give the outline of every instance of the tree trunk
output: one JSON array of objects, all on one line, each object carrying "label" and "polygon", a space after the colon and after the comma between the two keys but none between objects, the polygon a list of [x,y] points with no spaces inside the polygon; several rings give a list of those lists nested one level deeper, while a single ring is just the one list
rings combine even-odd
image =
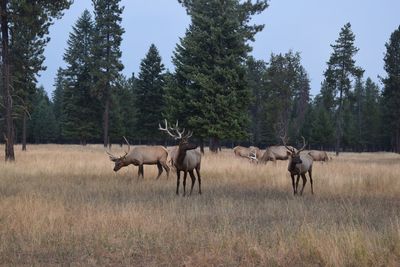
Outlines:
[{"label": "tree trunk", "polygon": [[218,153],[219,147],[220,147],[219,143],[219,139],[216,137],[211,137],[210,140],[210,145],[209,147],[210,151],[214,153]]},{"label": "tree trunk", "polygon": [[26,133],[27,135],[26,130],[27,130],[26,127],[26,114],[24,111],[23,117],[22,134],[22,151],[26,151],[27,150],[26,147]]},{"label": "tree trunk", "polygon": [[106,98],[104,114],[103,115],[103,131],[104,137],[103,135],[104,147],[106,148],[108,145],[109,138],[108,134],[109,130],[109,116],[110,100],[108,95]]},{"label": "tree trunk", "polygon": [[4,135],[6,144],[5,145],[5,161],[15,161],[14,148],[13,123],[12,118],[12,103],[10,81],[10,71],[8,49],[8,44],[9,40],[8,33],[8,15],[7,8],[8,0],[2,0],[0,14],[1,12],[1,18],[2,48],[1,46],[2,54],[2,77],[3,89],[2,93],[4,105],[4,121],[5,133]]},{"label": "tree trunk", "polygon": [[343,91],[341,88],[340,92],[339,101],[339,105],[338,112],[336,120],[336,142],[335,146],[336,156],[338,156],[340,151],[341,140],[342,136],[342,116],[343,100],[342,95],[343,97]]},{"label": "tree trunk", "polygon": [[200,151],[203,156],[204,154],[204,140],[202,139],[200,139]]}]

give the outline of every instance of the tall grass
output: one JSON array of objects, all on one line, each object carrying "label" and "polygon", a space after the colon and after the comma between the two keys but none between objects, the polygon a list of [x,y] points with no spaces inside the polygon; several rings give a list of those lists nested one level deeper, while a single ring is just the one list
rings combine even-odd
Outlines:
[{"label": "tall grass", "polygon": [[[206,154],[202,161],[202,195],[198,195],[197,183],[191,197],[175,196],[176,178],[173,172],[167,180],[165,173],[156,181],[157,167],[145,165],[145,179],[137,179],[137,168],[130,166],[117,173],[112,172],[113,166],[101,146],[71,146],[41,145],[28,147],[28,153],[17,152],[15,164],[0,162],[0,265],[49,265],[66,264],[92,266],[104,265],[167,266],[238,266],[400,266],[400,156],[388,153],[343,154],[327,164],[314,163],[314,195],[310,194],[309,182],[302,197],[292,195],[291,183],[287,170],[287,162],[269,163],[265,165],[254,165],[243,159],[235,158],[232,151],[228,150],[216,155]],[[113,147],[114,154],[122,153],[121,148]]]}]

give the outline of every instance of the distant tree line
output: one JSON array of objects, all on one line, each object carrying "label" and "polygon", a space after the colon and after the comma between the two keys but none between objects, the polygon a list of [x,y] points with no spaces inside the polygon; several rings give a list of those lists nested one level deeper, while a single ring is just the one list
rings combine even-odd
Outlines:
[{"label": "distant tree line", "polygon": [[[34,60],[13,60],[14,89],[18,96],[11,94],[15,103],[13,114],[22,114],[12,118],[12,136],[17,142],[42,143],[103,143],[105,147],[112,142],[122,142],[122,136],[126,136],[132,143],[152,144],[168,142],[168,137],[158,131],[158,125],[165,118],[172,122],[179,121],[180,126],[194,131],[194,138],[203,149],[206,144],[215,152],[221,145],[230,146],[238,144],[264,146],[279,144],[281,136],[286,134],[294,143],[304,136],[311,148],[340,151],[374,151],[383,150],[400,152],[400,27],[394,31],[386,45],[386,52],[384,57],[386,77],[380,77],[384,87],[380,88],[368,77],[363,77],[363,69],[357,65],[354,59],[358,49],[354,44],[355,38],[349,23],[342,28],[335,43],[325,71],[320,93],[312,98],[310,94],[310,81],[306,70],[302,64],[300,53],[292,51],[282,54],[271,54],[269,61],[256,59],[249,55],[255,34],[263,29],[263,25],[249,25],[251,17],[267,9],[267,1],[178,0],[191,18],[191,22],[184,36],[176,46],[173,57],[174,71],[165,70],[156,45],[152,44],[140,64],[139,74],[126,77],[120,73],[122,69],[120,45],[124,31],[121,25],[122,8],[117,0],[93,0],[94,15],[85,10],[72,29],[64,55],[66,66],[58,70],[51,100],[42,87],[36,85],[35,75],[43,68],[43,48],[46,42],[47,28],[41,36],[45,40],[36,45],[34,36],[31,46],[17,49],[31,49]],[[2,66],[2,98],[6,97],[3,55]],[[6,108],[4,104],[2,126],[3,132],[7,132]],[[22,70],[29,67],[32,72],[24,75]],[[21,33],[21,37],[29,38]]]}]

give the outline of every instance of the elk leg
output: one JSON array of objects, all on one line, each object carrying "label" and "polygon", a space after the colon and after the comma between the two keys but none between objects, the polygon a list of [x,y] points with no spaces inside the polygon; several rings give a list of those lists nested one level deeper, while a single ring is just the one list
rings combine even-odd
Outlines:
[{"label": "elk leg", "polygon": [[158,171],[158,175],[157,175],[156,179],[160,179],[159,178],[163,171],[162,166],[160,163],[161,162],[157,162]]},{"label": "elk leg", "polygon": [[300,195],[301,194],[302,195],[304,189],[307,181],[305,174],[304,172],[303,174],[301,174],[303,182],[303,186],[302,187]]},{"label": "elk leg", "polygon": [[196,171],[198,178],[199,190],[199,194],[202,194],[201,189],[201,183],[200,168],[198,167],[196,167]]},{"label": "elk leg", "polygon": [[307,172],[309,172],[311,187],[311,191],[313,195],[313,186],[312,173],[312,169],[311,169]]},{"label": "elk leg", "polygon": [[183,184],[183,191],[184,189],[183,196],[187,195],[186,194],[186,188],[185,190],[186,185],[187,171],[184,171]]},{"label": "elk leg", "polygon": [[196,179],[194,174],[192,169],[190,172],[189,170],[189,174],[191,178],[192,182],[191,187],[190,194],[191,196],[192,192],[195,182]]},{"label": "elk leg", "polygon": [[176,195],[179,195],[179,191],[180,177],[180,172],[181,171],[177,170],[177,182]]},{"label": "elk leg", "polygon": [[300,178],[300,174],[297,175],[296,183],[295,188],[297,194],[298,191],[298,187]]},{"label": "elk leg", "polygon": [[162,167],[163,167],[167,174],[167,178],[168,180],[169,176],[170,169],[166,162],[161,162]]},{"label": "elk leg", "polygon": [[141,175],[144,180],[144,169],[143,164],[141,165],[139,165],[139,177]]},{"label": "elk leg", "polygon": [[294,195],[296,194],[295,179],[293,174],[291,174],[292,184],[293,191]]}]

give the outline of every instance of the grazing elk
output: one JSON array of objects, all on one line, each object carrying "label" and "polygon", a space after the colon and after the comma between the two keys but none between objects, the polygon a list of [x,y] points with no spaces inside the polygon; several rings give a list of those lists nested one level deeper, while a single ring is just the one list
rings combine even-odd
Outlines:
[{"label": "grazing elk", "polygon": [[250,146],[249,148],[241,146],[237,146],[233,148],[233,150],[236,156],[242,157],[249,158],[251,162],[258,162],[258,159],[261,158],[263,151],[259,149],[260,148],[254,146]]},{"label": "grazing elk", "polygon": [[116,172],[123,167],[127,166],[131,164],[139,166],[138,173],[138,179],[141,175],[144,179],[144,169],[143,165],[157,165],[158,169],[158,175],[156,179],[158,179],[162,173],[164,168],[167,173],[167,179],[169,175],[169,168],[167,164],[167,159],[168,153],[165,147],[161,146],[136,146],[130,151],[130,145],[127,139],[123,137],[128,145],[128,149],[123,156],[119,157],[114,156],[110,152],[106,151],[109,156],[111,161],[115,162],[114,171]]},{"label": "grazing elk", "polygon": [[[292,147],[286,145],[285,137],[281,137],[282,140],[285,147],[290,154],[289,157],[288,170],[291,176],[294,195],[297,194],[297,190],[300,177],[301,176],[303,181],[303,185],[301,190],[300,195],[302,195],[305,185],[307,181],[306,176],[307,171],[310,178],[311,187],[311,191],[313,195],[313,187],[312,172],[313,158],[308,154],[300,154],[300,152],[304,150],[306,146],[306,143],[304,137],[302,137],[303,141],[303,147],[297,151]],[[294,178],[297,174],[297,178],[296,185]]]},{"label": "grazing elk", "polygon": [[329,158],[326,151],[312,150],[313,151],[309,151],[308,153],[313,159],[313,161],[323,161],[325,162],[329,160]]},{"label": "grazing elk", "polygon": [[[290,153],[286,148],[285,146],[271,146],[266,149],[261,158],[260,161],[265,164],[269,161],[274,161],[272,162],[276,163],[276,160],[285,160],[289,159]],[[296,149],[290,146],[288,147],[296,151]]]},{"label": "grazing elk", "polygon": [[165,122],[165,128],[162,128],[160,124],[158,129],[165,132],[176,140],[179,140],[179,144],[176,149],[171,151],[171,161],[176,170],[177,174],[177,183],[176,194],[179,195],[180,175],[181,170],[184,172],[183,183],[183,195],[186,196],[186,182],[188,171],[192,181],[190,192],[191,196],[195,182],[196,178],[194,174],[195,169],[198,177],[199,190],[199,194],[201,194],[201,178],[200,173],[201,157],[201,153],[196,150],[197,146],[188,142],[188,139],[192,136],[193,132],[189,131],[189,132],[185,134],[185,128],[181,132],[178,127],[178,121],[174,127],[168,127],[167,119]]}]

